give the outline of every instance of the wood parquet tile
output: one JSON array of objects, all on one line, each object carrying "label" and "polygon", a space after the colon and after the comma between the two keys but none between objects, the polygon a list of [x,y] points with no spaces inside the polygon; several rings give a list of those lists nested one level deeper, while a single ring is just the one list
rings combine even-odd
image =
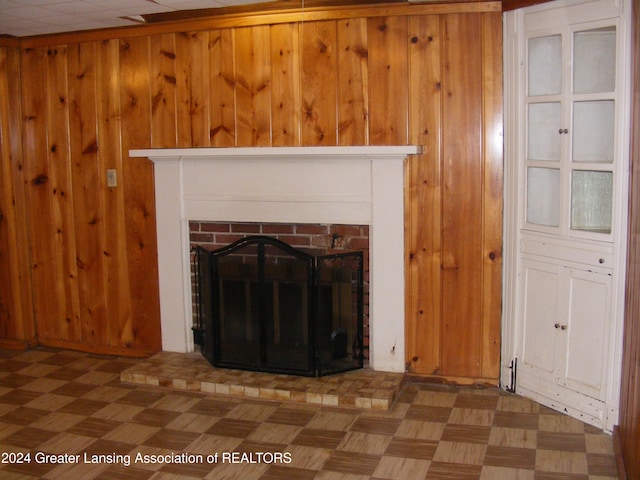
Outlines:
[{"label": "wood parquet tile", "polygon": [[164,355],[151,361],[116,358],[50,349],[41,349],[25,352],[0,351],[0,480],[71,479],[102,480],[228,480],[439,480],[569,480],[576,479],[613,480],[617,475],[611,435],[525,399],[496,389],[461,388],[399,382],[397,376],[350,372],[347,378],[299,379],[241,372],[235,380],[233,372],[217,372],[215,382],[199,361],[190,379],[183,372],[194,365],[193,356]]}]

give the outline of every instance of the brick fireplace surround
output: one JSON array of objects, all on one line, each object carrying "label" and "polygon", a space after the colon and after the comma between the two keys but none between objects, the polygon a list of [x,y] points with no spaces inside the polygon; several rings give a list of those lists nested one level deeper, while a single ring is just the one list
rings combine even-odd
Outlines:
[{"label": "brick fireplace surround", "polygon": [[404,372],[404,161],[407,156],[420,153],[419,146],[366,146],[361,147],[275,147],[156,149],[130,151],[130,157],[147,157],[154,163],[161,321],[163,351],[184,353],[193,351],[191,285],[189,245],[189,222],[193,220],[212,222],[369,225],[369,334],[369,365],[375,371]]}]

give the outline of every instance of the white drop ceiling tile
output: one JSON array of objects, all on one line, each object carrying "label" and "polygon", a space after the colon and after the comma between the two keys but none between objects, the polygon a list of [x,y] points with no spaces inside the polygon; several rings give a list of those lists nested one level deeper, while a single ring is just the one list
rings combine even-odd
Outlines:
[{"label": "white drop ceiling tile", "polygon": [[81,14],[93,12],[107,12],[109,7],[104,4],[100,5],[89,3],[85,1],[69,1],[71,2],[60,3],[48,5],[42,8],[58,13],[71,14]]},{"label": "white drop ceiling tile", "polygon": [[142,8],[147,6],[152,3],[145,0],[109,0],[106,2],[103,0],[87,0],[87,2],[92,4],[99,5],[103,5],[107,3],[110,9],[120,10],[124,8]]},{"label": "white drop ceiling tile", "polygon": [[26,18],[32,18],[30,19],[38,20],[51,15],[51,11],[33,6],[24,5],[19,7],[11,9],[11,15],[15,17]]},{"label": "white drop ceiling tile", "polygon": [[0,13],[1,11],[4,16],[4,14],[12,9],[22,7],[25,5],[12,0],[0,0]]},{"label": "white drop ceiling tile", "polygon": [[85,23],[82,18],[76,17],[78,16],[59,14],[54,13],[49,16],[41,19],[43,23],[54,25],[67,26],[68,28],[73,26],[79,24]]}]

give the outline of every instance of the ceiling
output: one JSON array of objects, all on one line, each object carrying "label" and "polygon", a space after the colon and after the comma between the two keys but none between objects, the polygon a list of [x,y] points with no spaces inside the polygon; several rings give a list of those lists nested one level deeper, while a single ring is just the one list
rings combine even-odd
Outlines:
[{"label": "ceiling", "polygon": [[8,35],[19,37],[115,27],[130,26],[139,23],[145,23],[158,14],[171,14],[179,11],[234,7],[262,2],[266,0],[0,0],[0,35]]}]

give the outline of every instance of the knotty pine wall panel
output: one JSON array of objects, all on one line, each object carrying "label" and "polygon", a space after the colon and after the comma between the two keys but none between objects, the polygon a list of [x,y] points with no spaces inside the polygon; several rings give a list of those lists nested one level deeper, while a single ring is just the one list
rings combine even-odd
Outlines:
[{"label": "knotty pine wall panel", "polygon": [[301,106],[302,110],[301,125],[301,136],[303,145],[337,145],[337,99],[338,77],[341,72],[338,71],[337,38],[337,21],[332,21],[303,22],[300,27],[301,57]]},{"label": "knotty pine wall panel", "polygon": [[[482,250],[483,224],[482,87],[481,17],[474,15],[456,15],[445,15],[442,24],[443,52],[443,129],[442,152],[443,156],[442,199],[442,282],[443,311],[441,359],[441,373],[446,376],[481,377],[482,339],[482,286],[483,271]],[[477,328],[467,328],[472,324]]]},{"label": "knotty pine wall panel", "polygon": [[[329,13],[310,20],[256,25],[170,32],[156,31],[143,35],[58,45],[57,59],[46,62],[48,46],[21,49],[22,118],[29,204],[35,307],[41,341],[117,353],[143,354],[160,348],[153,173],[149,160],[128,158],[129,149],[157,147],[422,144],[424,153],[407,161],[406,229],[407,235],[407,366],[412,373],[464,379],[498,379],[499,332],[500,257],[501,224],[496,213],[501,207],[500,155],[484,145],[491,134],[502,127],[495,100],[501,96],[501,13],[479,11],[476,5],[471,13],[415,15],[396,14],[391,6],[381,16],[336,18]],[[50,154],[47,137],[68,137],[69,150]],[[48,175],[55,170],[57,181],[71,183],[71,192],[53,195]],[[106,168],[117,169],[118,187],[106,187]],[[54,242],[56,227],[63,225],[65,240]],[[65,102],[54,103],[62,91]],[[68,316],[72,323],[61,329]]]},{"label": "knotty pine wall panel", "polygon": [[24,180],[22,158],[22,131],[21,126],[19,49],[11,47],[0,47],[0,273],[0,346],[19,348],[35,344],[35,326],[31,301],[31,271],[26,246],[28,242],[27,222],[24,221],[26,205],[24,194]]},{"label": "knotty pine wall panel", "polygon": [[442,42],[439,16],[424,16],[409,18],[409,106],[410,144],[422,145],[422,154],[409,159],[406,171],[405,196],[406,294],[406,316],[405,320],[407,365],[409,371],[424,374],[440,375],[441,366],[442,302],[441,268],[442,254],[442,236],[441,232],[442,214],[441,183],[442,169],[442,58],[441,54]]},{"label": "knotty pine wall panel", "polygon": [[338,141],[340,145],[368,145],[368,119],[369,89],[367,20],[363,18],[356,19],[340,20],[337,24],[337,49],[338,61],[337,70],[339,74],[337,79],[338,125]]}]

